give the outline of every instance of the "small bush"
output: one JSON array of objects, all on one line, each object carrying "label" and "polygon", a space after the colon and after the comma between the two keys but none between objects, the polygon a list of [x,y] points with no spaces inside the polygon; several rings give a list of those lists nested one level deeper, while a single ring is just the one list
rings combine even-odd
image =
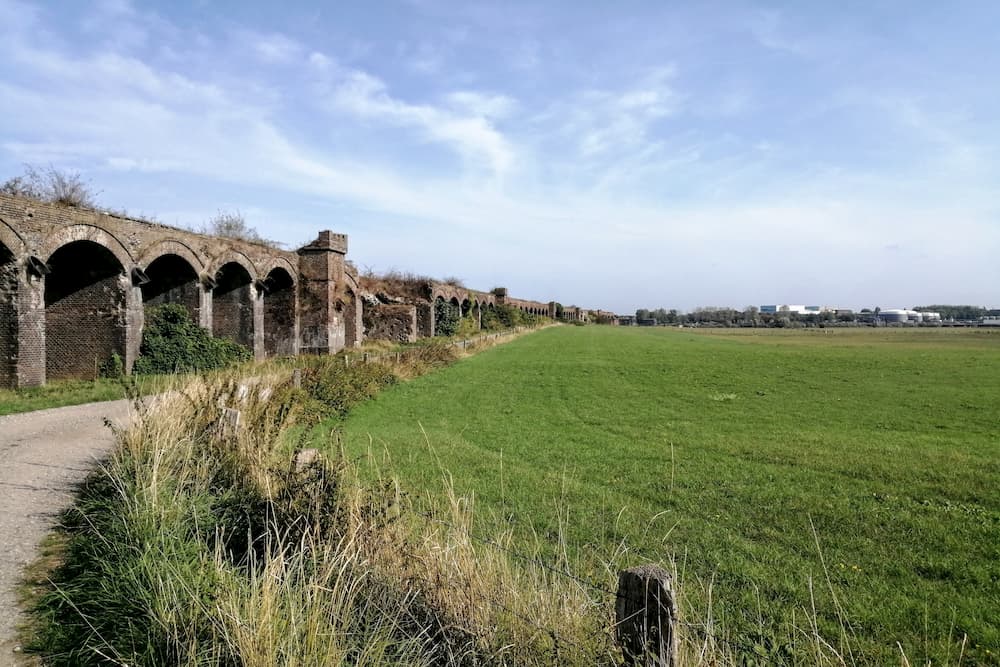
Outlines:
[{"label": "small bush", "polygon": [[99,375],[101,378],[114,379],[119,379],[125,377],[125,372],[124,363],[121,357],[118,353],[113,353],[111,357],[102,363],[99,370]]},{"label": "small bush", "polygon": [[146,324],[144,329],[139,358],[135,364],[134,373],[139,374],[164,374],[215,369],[251,359],[253,355],[249,349],[232,341],[212,337],[192,320],[185,308],[177,303],[150,308],[146,312]]}]

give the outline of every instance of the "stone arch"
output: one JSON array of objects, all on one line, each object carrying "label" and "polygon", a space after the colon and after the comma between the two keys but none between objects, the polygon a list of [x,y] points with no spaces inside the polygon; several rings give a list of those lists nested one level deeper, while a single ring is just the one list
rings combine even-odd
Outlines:
[{"label": "stone arch", "polygon": [[136,263],[141,268],[145,270],[155,261],[165,255],[175,255],[185,260],[195,271],[200,273],[205,270],[206,262],[196,251],[187,244],[178,240],[168,239],[156,243],[144,249]]},{"label": "stone arch", "polygon": [[45,314],[45,354],[47,379],[91,379],[96,377],[116,353],[123,361],[126,357],[128,295],[132,285],[126,269],[131,266],[131,257],[113,245],[109,248],[103,230],[79,230],[80,225],[72,234],[58,236],[71,239],[55,248],[46,259],[51,271],[45,278],[44,298]]},{"label": "stone arch", "polygon": [[[289,261],[282,257],[272,257],[261,264],[257,273],[266,281],[268,275],[276,269],[280,269],[286,272],[296,286],[298,279],[298,272],[296,267]],[[351,274],[345,273],[345,279]]]},{"label": "stone arch", "polygon": [[115,236],[102,228],[94,225],[84,224],[78,224],[61,228],[46,238],[40,250],[40,257],[46,261],[61,248],[71,243],[79,241],[88,241],[101,246],[114,256],[124,271],[130,270],[135,264],[133,256],[123,243]]},{"label": "stone arch", "polygon": [[255,337],[254,304],[255,290],[253,284],[256,276],[252,272],[252,264],[249,268],[241,261],[229,261],[218,266],[213,275],[216,284],[213,290],[212,305],[212,330],[214,336],[230,339],[253,350]]},{"label": "stone arch", "polygon": [[0,218],[0,242],[16,259],[20,260],[24,256],[26,248],[22,237],[4,220]]},{"label": "stone arch", "polygon": [[279,263],[267,273],[263,281],[263,336],[265,356],[292,356],[297,352],[296,299],[296,285],[293,275]]},{"label": "stone arch", "polygon": [[194,322],[200,322],[202,288],[199,278],[200,264],[192,264],[192,259],[198,261],[188,253],[182,255],[171,252],[163,252],[147,263],[144,270],[149,282],[141,285],[142,298],[144,309],[169,304],[183,305]]},{"label": "stone arch", "polygon": [[258,272],[254,264],[246,254],[234,249],[229,249],[228,251],[215,257],[208,263],[207,268],[209,275],[217,280],[219,272],[228,265],[235,264],[240,266],[250,277],[251,281],[256,281],[259,276]]}]

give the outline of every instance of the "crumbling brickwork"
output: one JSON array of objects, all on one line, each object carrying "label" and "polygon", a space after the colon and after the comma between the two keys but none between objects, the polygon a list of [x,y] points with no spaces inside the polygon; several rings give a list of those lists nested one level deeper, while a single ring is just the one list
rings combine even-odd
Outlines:
[{"label": "crumbling brickwork", "polygon": [[418,336],[417,323],[417,310],[416,306],[404,304],[385,305],[387,304],[371,305],[365,304],[364,313],[365,338],[376,340],[385,340],[400,343],[416,342]]},{"label": "crumbling brickwork", "polygon": [[202,287],[195,270],[188,261],[174,254],[167,254],[150,263],[145,272],[150,281],[141,286],[143,304],[147,308],[170,304],[183,305],[195,322],[201,322]]},{"label": "crumbling brickwork", "polygon": [[124,362],[126,351],[127,300],[131,286],[117,258],[101,246],[89,241],[74,241],[58,249],[50,259],[51,272],[45,278],[46,376],[52,378],[94,379],[116,353]]},{"label": "crumbling brickwork", "polygon": [[274,271],[263,296],[263,319],[264,347],[266,356],[291,356],[297,353],[296,328],[296,303],[294,282],[286,271]]},{"label": "crumbling brickwork", "polygon": [[482,310],[504,303],[538,314],[552,314],[555,304],[511,299],[505,289],[483,292],[421,278],[390,278],[376,281],[378,288],[367,290],[358,282],[357,271],[346,260],[347,236],[322,230],[316,240],[295,252],[243,240],[220,238],[112,214],[0,195],[0,387],[37,386],[49,379],[92,377],[113,354],[120,355],[128,372],[138,355],[147,308],[168,303],[182,304],[196,321],[216,336],[227,337],[249,347],[257,358],[301,353],[330,354],[364,341],[362,304],[367,299],[390,301],[389,308],[377,307],[378,318],[369,335],[403,341],[435,335],[435,302],[452,303],[463,315],[481,321]]},{"label": "crumbling brickwork", "polygon": [[18,269],[14,254],[0,242],[0,387],[6,387],[15,385],[18,350],[17,327]]}]

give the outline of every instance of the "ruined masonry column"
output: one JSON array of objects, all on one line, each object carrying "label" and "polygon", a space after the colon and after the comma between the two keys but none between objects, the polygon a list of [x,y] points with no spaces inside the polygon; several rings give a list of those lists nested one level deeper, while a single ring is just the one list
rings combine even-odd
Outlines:
[{"label": "ruined masonry column", "polygon": [[131,373],[134,364],[139,355],[144,324],[144,311],[141,287],[133,283],[129,270],[120,278],[126,295],[125,304],[124,322],[125,328],[125,338],[124,342],[125,354],[123,361],[126,373]]},{"label": "ruined masonry column", "polygon": [[266,355],[264,341],[264,291],[256,283],[251,283],[249,287],[250,295],[253,306],[253,349],[254,359],[259,361],[264,359]]},{"label": "ruined masonry column", "polygon": [[44,301],[45,285],[44,278],[31,276],[21,268],[17,284],[17,356],[15,368],[17,388],[45,385],[46,380],[45,306]]},{"label": "ruined masonry column", "polygon": [[345,346],[345,322],[338,308],[339,295],[344,292],[344,259],[347,252],[347,236],[329,231],[321,231],[315,241],[298,250],[299,257],[300,289],[299,295],[300,353],[319,354],[334,354]]},{"label": "ruined masonry column", "polygon": [[199,326],[205,329],[211,335],[213,332],[213,293],[212,289],[206,286],[203,281],[203,277],[200,276],[198,281],[199,293]]}]

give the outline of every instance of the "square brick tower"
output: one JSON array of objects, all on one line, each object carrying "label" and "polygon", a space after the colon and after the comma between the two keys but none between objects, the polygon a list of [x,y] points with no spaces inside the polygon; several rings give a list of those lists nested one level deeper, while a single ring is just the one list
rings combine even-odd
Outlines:
[{"label": "square brick tower", "polygon": [[341,304],[346,293],[345,258],[347,251],[347,236],[329,231],[321,231],[316,240],[298,250],[300,278],[299,289],[301,353],[312,354],[333,354],[345,347],[345,322]]}]

